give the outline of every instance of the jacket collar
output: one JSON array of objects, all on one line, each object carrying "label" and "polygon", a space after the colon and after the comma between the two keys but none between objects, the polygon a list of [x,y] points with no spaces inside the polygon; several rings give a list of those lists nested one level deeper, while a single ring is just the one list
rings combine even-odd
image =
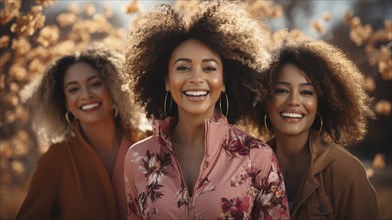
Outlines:
[{"label": "jacket collar", "polygon": [[[309,145],[308,145],[312,156],[311,161],[310,167],[312,171],[312,175],[314,175],[320,172],[332,162],[336,158],[330,156],[329,153],[331,149],[331,144],[322,139],[318,134],[311,134],[309,137]],[[276,139],[274,138],[270,140],[266,143],[269,145],[276,151]]]},{"label": "jacket collar", "polygon": [[327,142],[324,140],[318,135],[311,135],[309,139],[309,144],[310,150],[312,157],[312,164],[313,162],[312,170],[312,174],[314,175],[320,172],[332,162],[337,158],[332,155],[334,154],[330,154],[331,149],[331,143]]}]

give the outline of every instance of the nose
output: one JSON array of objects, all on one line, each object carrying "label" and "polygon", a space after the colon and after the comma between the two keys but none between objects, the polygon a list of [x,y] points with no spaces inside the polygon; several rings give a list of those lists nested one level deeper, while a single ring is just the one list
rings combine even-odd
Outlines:
[{"label": "nose", "polygon": [[82,90],[81,93],[81,97],[82,99],[86,99],[91,97],[91,93],[90,89],[86,86],[84,86],[80,89]]},{"label": "nose", "polygon": [[200,69],[202,68],[194,68],[192,72],[191,73],[190,78],[190,82],[193,83],[203,83],[204,81],[204,75],[202,70]]},{"label": "nose", "polygon": [[290,94],[289,99],[289,105],[294,106],[298,106],[300,103],[300,98],[299,94],[298,94],[294,92]]}]

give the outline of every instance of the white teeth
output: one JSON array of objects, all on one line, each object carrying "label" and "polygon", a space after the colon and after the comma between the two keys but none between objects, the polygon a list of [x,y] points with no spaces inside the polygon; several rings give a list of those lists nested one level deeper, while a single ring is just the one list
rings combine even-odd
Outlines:
[{"label": "white teeth", "polygon": [[302,114],[294,113],[283,113],[281,115],[284,117],[297,118],[301,118],[304,116]]},{"label": "white teeth", "polygon": [[207,95],[207,91],[185,91],[185,94],[191,96],[203,96]]},{"label": "white teeth", "polygon": [[84,105],[80,108],[83,110],[87,110],[98,107],[100,105],[97,103],[93,103],[95,104],[90,104]]}]

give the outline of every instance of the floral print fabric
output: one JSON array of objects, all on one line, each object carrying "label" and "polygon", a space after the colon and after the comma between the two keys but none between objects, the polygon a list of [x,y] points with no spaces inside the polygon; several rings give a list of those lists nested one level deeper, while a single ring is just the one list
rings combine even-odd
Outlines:
[{"label": "floral print fabric", "polygon": [[205,124],[206,134],[205,139],[206,147],[197,182],[191,198],[182,176],[182,172],[172,151],[169,133],[170,129],[175,122],[176,118],[168,118],[163,121],[156,121],[154,128],[154,135],[134,145],[128,150],[125,161],[125,180],[128,209],[128,219],[276,219],[289,219],[288,204],[283,179],[279,169],[275,155],[268,145],[236,128],[229,125],[225,117],[218,115],[215,119],[207,120]]}]

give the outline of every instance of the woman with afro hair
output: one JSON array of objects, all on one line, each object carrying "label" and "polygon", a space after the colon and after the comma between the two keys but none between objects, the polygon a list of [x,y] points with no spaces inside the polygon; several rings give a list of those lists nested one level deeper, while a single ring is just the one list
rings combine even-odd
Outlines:
[{"label": "woman with afro hair", "polygon": [[37,133],[39,139],[51,145],[46,153],[38,160],[38,164],[31,181],[27,195],[15,219],[126,219],[126,205],[123,170],[125,154],[131,144],[136,141],[137,135],[136,131],[137,115],[130,98],[131,94],[130,90],[122,90],[122,86],[126,83],[124,75],[121,69],[123,58],[120,53],[104,49],[103,45],[96,44],[81,52],[68,55],[60,58],[48,69],[30,100],[32,108],[34,129]]},{"label": "woman with afro hair", "polygon": [[288,219],[288,205],[282,176],[272,149],[266,144],[231,125],[236,122],[251,109],[254,102],[263,98],[258,92],[257,74],[265,68],[269,60],[268,54],[265,50],[265,32],[256,19],[247,14],[240,4],[224,2],[207,2],[200,5],[196,13],[188,23],[183,16],[169,5],[162,5],[138,20],[136,30],[130,33],[127,45],[125,71],[129,74],[131,83],[136,99],[144,108],[148,117],[155,120],[153,124],[153,135],[131,146],[126,155],[125,164],[125,180],[129,219]]},{"label": "woman with afro hair", "polygon": [[366,132],[367,119],[375,117],[371,107],[371,100],[364,90],[364,77],[352,62],[345,55],[341,50],[323,41],[304,41],[284,44],[274,52],[270,68],[263,74],[264,81],[259,87],[266,90],[266,100],[257,104],[257,109],[254,113],[254,120],[258,125],[262,135],[273,137],[268,143],[274,150],[283,173],[290,207],[291,219],[378,219],[378,209],[375,191],[368,179],[364,168],[359,160],[342,147],[354,144],[362,139]]}]

